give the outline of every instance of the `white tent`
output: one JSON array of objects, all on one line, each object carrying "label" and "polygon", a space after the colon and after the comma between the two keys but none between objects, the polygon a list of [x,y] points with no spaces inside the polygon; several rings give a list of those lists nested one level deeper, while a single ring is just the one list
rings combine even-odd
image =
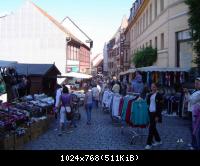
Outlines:
[{"label": "white tent", "polygon": [[66,78],[57,78],[57,83],[61,85],[65,82]]},{"label": "white tent", "polygon": [[164,67],[152,66],[148,66],[150,67],[146,67],[136,68],[130,69],[125,72],[121,72],[120,75],[123,75],[136,72],[136,71],[147,72],[151,72],[155,71],[160,72],[189,72],[190,68],[186,68],[172,67]]},{"label": "white tent", "polygon": [[187,72],[191,69],[190,68],[186,68],[174,67],[162,67],[154,66],[151,66],[147,67],[137,68],[136,71],[147,72],[151,72],[155,71],[160,72]]},{"label": "white tent", "polygon": [[136,70],[136,68],[132,68],[134,69],[130,69],[124,72],[122,72],[118,75],[123,75],[131,73],[134,73]]},{"label": "white tent", "polygon": [[90,75],[85,74],[81,73],[71,72],[69,73],[67,73],[61,76],[62,77],[70,77],[82,79],[89,79],[93,77]]}]

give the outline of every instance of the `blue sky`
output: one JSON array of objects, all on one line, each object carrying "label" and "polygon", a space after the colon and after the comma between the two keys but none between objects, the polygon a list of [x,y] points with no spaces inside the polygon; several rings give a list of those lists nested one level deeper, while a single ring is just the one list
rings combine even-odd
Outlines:
[{"label": "blue sky", "polygon": [[[50,15],[54,17],[56,20],[61,21],[65,16],[69,16],[90,38],[94,41],[93,56],[98,53],[101,53],[103,49],[104,43],[108,41],[115,33],[120,25],[123,16],[125,15],[129,18],[130,9],[134,0],[32,0],[34,3],[44,10]],[[16,10],[21,7],[26,0],[0,0],[0,14],[9,13]]]}]

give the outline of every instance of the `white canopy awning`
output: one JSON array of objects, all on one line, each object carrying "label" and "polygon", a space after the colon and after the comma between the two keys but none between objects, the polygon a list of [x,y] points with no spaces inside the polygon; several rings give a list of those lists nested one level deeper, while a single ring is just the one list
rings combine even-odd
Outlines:
[{"label": "white canopy awning", "polygon": [[82,79],[89,79],[93,77],[90,75],[85,74],[81,73],[71,72],[69,73],[67,73],[61,76],[62,77],[70,77]]},{"label": "white canopy awning", "polygon": [[134,73],[136,70],[136,68],[132,68],[134,69],[130,69],[124,72],[122,72],[118,75],[123,75],[131,73]]},{"label": "white canopy awning", "polygon": [[154,66],[151,66],[147,67],[137,68],[136,71],[151,72],[155,71],[162,72],[187,72],[191,69],[190,68],[186,68],[172,67],[162,67]]},{"label": "white canopy awning", "polygon": [[121,72],[120,75],[123,75],[136,72],[136,71],[147,72],[151,72],[155,71],[160,72],[189,72],[190,68],[186,68],[172,67],[164,67],[152,66],[148,66],[150,67],[145,67],[130,69],[124,72]]},{"label": "white canopy awning", "polygon": [[61,85],[65,82],[66,78],[57,78],[57,82],[60,86]]}]

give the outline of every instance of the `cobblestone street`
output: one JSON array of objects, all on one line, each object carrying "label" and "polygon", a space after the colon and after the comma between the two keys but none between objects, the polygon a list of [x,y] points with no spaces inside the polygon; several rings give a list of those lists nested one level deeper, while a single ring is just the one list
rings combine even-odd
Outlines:
[{"label": "cobblestone street", "polygon": [[[78,127],[73,129],[72,133],[66,133],[61,136],[62,137],[58,136],[57,126],[57,122],[52,123],[50,129],[45,133],[37,139],[25,145],[23,149],[30,150],[143,150],[145,146],[146,140],[146,136],[140,138],[136,138],[131,145],[132,132],[136,129],[126,127],[122,130],[120,126],[113,123],[109,114],[105,113],[100,110],[92,112],[92,125],[90,126],[86,125],[86,115],[83,109],[81,109],[81,119],[77,123]],[[185,120],[178,117],[169,117],[163,116],[163,123],[158,125],[159,132],[161,136],[163,144],[161,146],[151,148],[154,150],[174,150],[179,149],[184,150],[188,150],[187,144],[190,143],[190,135],[189,126],[190,124],[188,120]],[[182,139],[184,141],[179,144],[177,142],[178,139]],[[148,131],[146,129],[145,133]]]}]

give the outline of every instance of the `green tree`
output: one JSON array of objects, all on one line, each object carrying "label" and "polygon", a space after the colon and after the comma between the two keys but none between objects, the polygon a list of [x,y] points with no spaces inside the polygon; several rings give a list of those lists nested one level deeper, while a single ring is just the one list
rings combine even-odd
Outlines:
[{"label": "green tree", "polygon": [[185,0],[185,2],[189,7],[189,13],[190,17],[188,22],[189,22],[190,29],[192,30],[192,36],[194,43],[194,50],[196,54],[196,56],[194,62],[196,64],[197,64],[198,71],[200,74],[200,5],[199,0]]},{"label": "green tree", "polygon": [[146,47],[146,48],[136,52],[137,53],[133,54],[133,63],[134,63],[136,68],[143,67],[152,66],[157,60],[157,49],[153,49],[152,47]]}]

